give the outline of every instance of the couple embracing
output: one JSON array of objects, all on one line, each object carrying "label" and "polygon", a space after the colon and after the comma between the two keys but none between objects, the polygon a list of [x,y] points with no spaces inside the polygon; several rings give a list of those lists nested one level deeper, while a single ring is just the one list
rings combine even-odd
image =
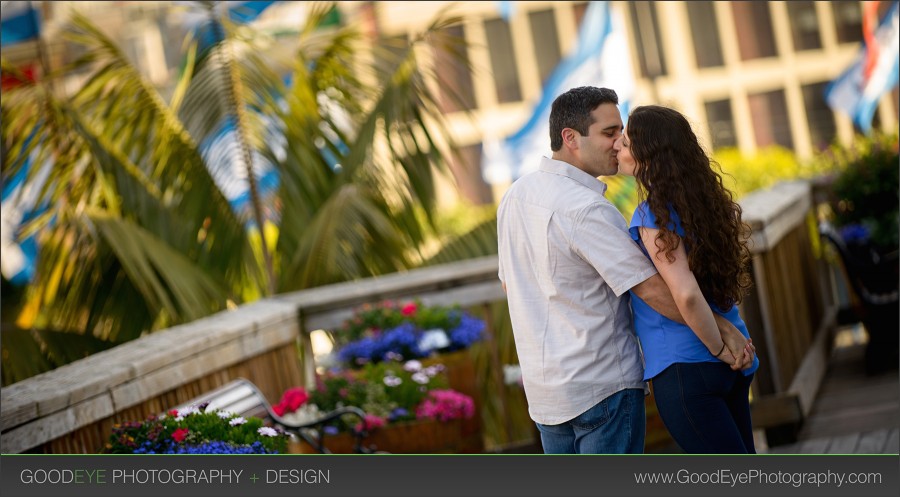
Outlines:
[{"label": "couple embracing", "polygon": [[[506,292],[530,416],[537,424],[545,453],[642,453],[644,448],[646,381],[652,380],[658,411],[674,440],[687,453],[755,453],[748,397],[758,360],[737,306],[749,286],[747,234],[739,209],[684,116],[672,109],[658,106],[636,107],[624,128],[615,91],[605,88],[581,87],[568,90],[553,102],[550,118],[551,158],[543,157],[539,169],[513,182],[498,209],[499,276]],[[606,185],[597,177],[618,174],[635,176],[641,200],[629,224],[605,197]]]}]

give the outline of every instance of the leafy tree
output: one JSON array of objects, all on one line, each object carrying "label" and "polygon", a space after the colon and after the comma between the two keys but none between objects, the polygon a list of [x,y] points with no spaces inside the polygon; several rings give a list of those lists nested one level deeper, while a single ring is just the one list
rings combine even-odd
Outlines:
[{"label": "leafy tree", "polygon": [[[448,38],[444,29],[460,20],[442,15],[404,51],[376,51],[371,59],[355,58],[365,40],[355,28],[317,29],[332,7],[316,4],[299,36],[299,49],[290,63],[291,81],[285,84],[258,36],[219,17],[211,3],[205,5],[216,40],[210,49],[199,50],[196,41],[186,48],[184,71],[169,102],[127,60],[121,49],[83,15],[74,14],[66,35],[84,48],[84,56],[52,77],[5,92],[2,102],[2,141],[9,158],[4,175],[19,172],[29,156],[32,164],[53,164],[37,200],[50,208],[27,225],[26,233],[37,233],[41,244],[35,279],[23,294],[23,306],[3,329],[4,384],[36,373],[18,364],[39,364],[34,350],[43,350],[46,369],[101,349],[262,296],[396,271],[416,265],[435,220],[434,175],[446,173],[445,157],[436,143],[451,143],[435,98],[426,83],[434,70],[417,59],[415,47],[425,43],[438,50],[458,49],[458,41]],[[232,177],[235,166],[243,172],[250,198],[246,208],[235,211],[225,194],[222,178]],[[76,91],[65,96],[51,90],[50,80],[87,66],[91,74]],[[227,144],[225,159],[213,155],[205,145],[223,136]],[[277,172],[278,188],[264,188],[258,181],[267,168]],[[39,167],[30,167],[27,181],[36,184]],[[22,355],[21,342],[36,343]],[[4,60],[3,73],[16,72]]]}]

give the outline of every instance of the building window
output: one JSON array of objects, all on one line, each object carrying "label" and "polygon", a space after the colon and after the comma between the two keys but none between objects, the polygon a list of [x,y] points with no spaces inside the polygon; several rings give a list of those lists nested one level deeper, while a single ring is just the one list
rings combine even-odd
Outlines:
[{"label": "building window", "polygon": [[802,86],[802,92],[810,134],[812,144],[815,149],[820,150],[826,149],[836,138],[836,126],[833,112],[825,100],[824,93],[828,82],[821,82]]},{"label": "building window", "polygon": [[723,66],[723,58],[713,3],[708,1],[685,2],[688,10],[689,23],[692,35],[697,67],[702,68]]},{"label": "building window", "polygon": [[487,43],[497,96],[497,101],[501,103],[516,102],[522,100],[519,82],[518,71],[509,26],[505,20],[497,18],[484,21],[484,25],[487,38]]},{"label": "building window", "polygon": [[818,19],[814,2],[810,1],[796,1],[794,2],[787,2],[788,16],[791,28],[794,49],[795,51],[818,49],[822,47]]},{"label": "building window", "polygon": [[731,4],[741,59],[748,60],[775,56],[777,54],[768,2],[735,1]]},{"label": "building window", "polygon": [[709,101],[704,104],[706,112],[707,118],[713,149],[717,149],[737,146],[737,141],[735,127],[730,100],[725,98],[724,100]]},{"label": "building window", "polygon": [[529,12],[529,18],[535,53],[535,58],[541,82],[545,83],[550,75],[560,62],[561,54],[554,12],[552,9]]},{"label": "building window", "polygon": [[492,190],[484,180],[481,169],[482,147],[481,142],[472,145],[456,148],[450,158],[450,167],[462,196],[473,204],[478,205],[489,204],[493,202]]},{"label": "building window", "polygon": [[863,41],[862,18],[862,10],[860,2],[856,1],[831,1],[837,37],[839,43],[854,43]]},{"label": "building window", "polygon": [[634,45],[637,49],[640,69],[642,76],[649,78],[653,78],[667,74],[665,63],[661,46],[657,15],[654,3],[646,1],[633,1],[628,3],[633,26],[632,33],[634,40]]},{"label": "building window", "polygon": [[449,113],[464,110],[471,110],[475,108],[475,101],[474,90],[467,53],[464,46],[460,46],[465,40],[464,28],[460,26],[452,26],[444,30],[444,36],[436,37],[434,43],[441,43],[441,47],[435,47],[435,71],[440,91],[440,104],[443,112]]},{"label": "building window", "polygon": [[753,124],[757,147],[765,147],[775,145],[779,145],[789,149],[793,149],[793,142],[784,90],[777,90],[768,92],[748,95],[748,101]]}]

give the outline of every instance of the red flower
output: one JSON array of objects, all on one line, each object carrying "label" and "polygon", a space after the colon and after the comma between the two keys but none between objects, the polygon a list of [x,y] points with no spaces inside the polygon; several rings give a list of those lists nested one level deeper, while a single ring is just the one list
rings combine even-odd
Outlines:
[{"label": "red flower", "polygon": [[414,302],[410,302],[403,306],[401,310],[401,314],[404,316],[410,316],[416,313],[417,309],[416,303]]},{"label": "red flower", "polygon": [[276,406],[273,406],[273,410],[277,415],[282,416],[286,413],[293,412],[299,409],[302,405],[306,403],[310,397],[306,390],[300,387],[293,387],[288,389],[284,392],[280,401]]},{"label": "red flower", "polygon": [[175,409],[173,409],[169,411],[168,410],[167,415],[173,417],[177,417],[178,415],[178,411]]},{"label": "red flower", "polygon": [[187,436],[190,431],[186,428],[179,428],[174,431],[170,437],[179,443],[183,442]]}]

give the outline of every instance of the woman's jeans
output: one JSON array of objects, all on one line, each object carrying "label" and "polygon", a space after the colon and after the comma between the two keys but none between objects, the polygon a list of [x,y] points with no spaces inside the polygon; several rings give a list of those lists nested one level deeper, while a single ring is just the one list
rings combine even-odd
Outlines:
[{"label": "woman's jeans", "polygon": [[745,376],[739,371],[733,371],[727,364],[720,362],[705,362],[701,363],[674,363],[652,379],[653,389],[657,407],[663,422],[674,439],[686,453],[712,454],[717,453],[755,453],[748,395],[753,375]]},{"label": "woman's jeans", "polygon": [[645,418],[644,389],[626,389],[613,394],[572,420],[556,425],[536,424],[541,434],[541,441],[546,454],[610,454],[643,453],[646,425]]}]

